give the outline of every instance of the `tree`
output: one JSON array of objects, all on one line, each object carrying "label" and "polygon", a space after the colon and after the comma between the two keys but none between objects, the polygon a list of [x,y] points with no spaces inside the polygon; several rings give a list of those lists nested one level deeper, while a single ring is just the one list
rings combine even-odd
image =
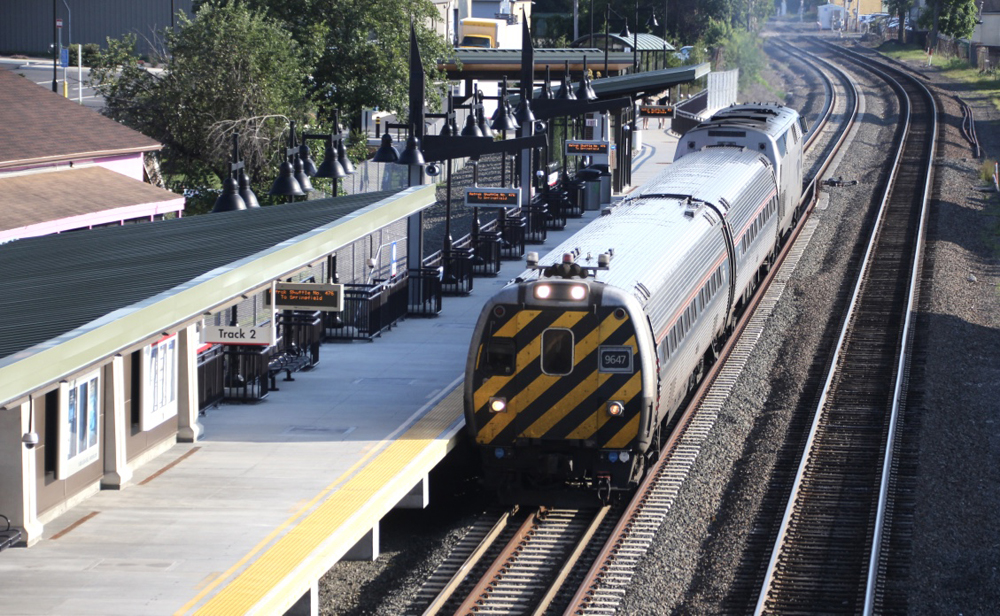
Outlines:
[{"label": "tree", "polygon": [[219,139],[219,126],[241,127],[252,132],[255,138],[243,140],[241,149],[252,177],[260,175],[275,141],[280,141],[288,119],[304,119],[314,113],[305,86],[309,67],[304,64],[298,46],[277,22],[238,3],[224,4],[205,3],[200,7],[193,21],[182,16],[178,32],[166,32],[165,70],[156,76],[142,68],[134,52],[134,36],[119,41],[109,40],[108,51],[101,53],[91,77],[106,101],[105,114],[163,143],[164,172],[172,178],[171,189],[215,187],[229,173],[229,139]]},{"label": "tree", "polygon": [[441,17],[431,0],[243,0],[245,4],[283,23],[302,51],[307,64],[314,66],[309,86],[322,119],[329,119],[334,109],[340,109],[342,117],[360,122],[361,110],[368,108],[388,109],[401,113],[408,109],[409,25],[414,24],[428,85],[428,103],[433,109],[441,98],[432,94],[435,88],[443,94],[446,78],[438,68],[438,62],[453,55],[451,45],[429,28],[430,21]]},{"label": "tree", "polygon": [[973,31],[978,20],[978,11],[975,0],[931,0],[919,19],[920,26],[931,30],[929,44],[932,48],[936,46],[938,33],[942,33],[953,38],[969,38]]},{"label": "tree", "polygon": [[906,19],[906,15],[913,5],[913,0],[885,0],[884,4],[889,13],[897,15],[898,19],[897,37],[898,43],[903,44],[904,38]]}]

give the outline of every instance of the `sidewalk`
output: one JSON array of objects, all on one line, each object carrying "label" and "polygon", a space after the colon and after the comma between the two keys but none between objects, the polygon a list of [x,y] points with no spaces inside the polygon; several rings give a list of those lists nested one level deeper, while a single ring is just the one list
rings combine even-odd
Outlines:
[{"label": "sidewalk", "polygon": [[649,129],[641,131],[642,135],[642,149],[633,157],[632,185],[627,189],[628,193],[649,181],[673,161],[675,151],[679,138],[668,132],[668,128],[659,129],[653,128],[656,120],[651,120]]}]

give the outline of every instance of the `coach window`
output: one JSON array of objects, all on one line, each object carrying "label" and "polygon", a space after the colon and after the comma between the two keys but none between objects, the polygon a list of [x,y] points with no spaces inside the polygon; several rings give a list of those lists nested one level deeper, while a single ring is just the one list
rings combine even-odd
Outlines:
[{"label": "coach window", "polygon": [[574,356],[574,346],[572,330],[553,328],[542,333],[542,343],[541,360],[543,373],[551,375],[566,375],[572,371]]},{"label": "coach window", "polygon": [[509,338],[504,338],[496,337],[489,340],[484,351],[484,369],[490,375],[513,375],[516,365],[516,348],[513,339]]}]

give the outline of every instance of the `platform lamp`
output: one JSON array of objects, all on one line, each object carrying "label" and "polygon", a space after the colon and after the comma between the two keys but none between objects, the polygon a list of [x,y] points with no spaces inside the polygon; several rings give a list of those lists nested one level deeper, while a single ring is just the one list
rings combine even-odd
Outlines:
[{"label": "platform lamp", "polygon": [[335,110],[333,118],[334,132],[328,134],[314,133],[303,134],[303,141],[314,139],[324,141],[324,157],[322,162],[311,175],[315,177],[333,179],[333,197],[339,196],[339,180],[355,172],[354,166],[346,154],[346,149],[343,144],[344,134],[339,123],[339,111]]},{"label": "platform lamp", "polygon": [[[497,109],[492,119],[491,128],[495,131],[500,131],[502,139],[506,141],[506,134],[507,130],[516,130],[520,127],[511,111],[507,93],[507,78],[505,75],[502,82]],[[501,154],[501,184],[506,187],[506,154]]]},{"label": "platform lamp", "polygon": [[244,171],[244,163],[239,159],[238,140],[238,134],[233,134],[233,141],[232,160],[230,164],[230,172],[223,182],[223,191],[217,199],[211,213],[244,210],[248,208],[259,207],[255,195],[249,187],[249,181]]},{"label": "platform lamp", "polygon": [[475,107],[477,118],[477,124],[482,136],[492,138],[495,136],[485,115],[484,94],[481,90],[477,90],[475,96]]},{"label": "platform lamp", "polygon": [[584,55],[583,66],[583,70],[578,88],[576,94],[577,98],[588,101],[596,100],[598,97],[592,87],[590,78],[588,75],[587,59]]},{"label": "platform lamp", "polygon": [[399,157],[399,151],[394,147],[392,138],[388,131],[388,125],[381,137],[381,144],[372,157],[372,162],[383,163],[394,163],[398,161]]},{"label": "platform lamp", "polygon": [[569,70],[569,62],[565,60],[564,72],[560,86],[555,95],[555,100],[576,100],[576,96],[570,83]]},{"label": "platform lamp", "polygon": [[[293,120],[290,125],[289,139],[288,146],[285,151],[285,158],[280,167],[278,176],[274,181],[269,191],[269,195],[287,196],[291,197],[302,196],[313,190],[312,186],[304,172],[304,168],[300,156],[299,148],[296,144],[295,133],[295,124]],[[306,179],[304,184],[302,178]]]},{"label": "platform lamp", "polygon": [[425,164],[424,158],[420,148],[420,140],[414,133],[412,125],[411,125],[405,148],[400,154],[396,164],[412,166],[421,166]]}]

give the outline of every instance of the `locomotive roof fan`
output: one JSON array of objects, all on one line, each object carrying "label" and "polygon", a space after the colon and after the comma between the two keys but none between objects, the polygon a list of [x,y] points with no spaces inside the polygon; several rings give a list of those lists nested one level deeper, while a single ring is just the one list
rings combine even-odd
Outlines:
[{"label": "locomotive roof fan", "polygon": [[[549,265],[538,265],[538,252],[530,252],[526,254],[526,261],[528,269],[540,271],[540,277],[556,277],[565,279],[578,278],[585,278],[595,275],[597,271],[609,269],[611,260],[614,254],[614,250],[610,248],[607,252],[598,254],[596,266],[579,264],[575,262],[580,253],[579,247],[572,252],[563,253],[561,263]],[[593,258],[589,252],[584,261],[591,262]]]}]

